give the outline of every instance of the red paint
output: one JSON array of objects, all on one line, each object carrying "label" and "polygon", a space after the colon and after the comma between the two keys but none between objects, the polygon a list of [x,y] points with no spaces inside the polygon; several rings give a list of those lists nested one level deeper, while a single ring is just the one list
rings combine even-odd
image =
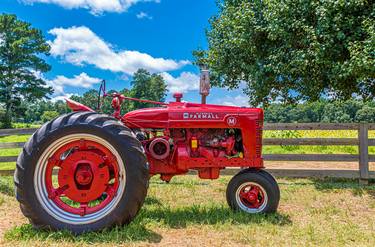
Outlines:
[{"label": "red paint", "polygon": [[[96,212],[100,210],[110,203],[114,197],[118,189],[119,183],[118,163],[115,157],[107,148],[100,144],[92,141],[84,140],[79,141],[74,141],[66,144],[56,151],[49,160],[46,171],[46,186],[49,197],[57,206],[68,212],[75,214],[83,215]],[[54,168],[58,168],[58,186],[53,184],[52,177]],[[78,208],[69,205],[62,200],[63,196],[79,204]],[[99,199],[99,203],[95,206],[89,206],[89,203]],[[67,151],[71,153],[65,159],[61,159]]]},{"label": "red paint", "polygon": [[[112,104],[114,108],[114,116],[136,132],[141,131],[147,137],[142,141],[150,166],[150,175],[160,174],[162,180],[168,181],[175,175],[187,173],[190,169],[197,170],[200,178],[214,179],[218,177],[220,170],[229,167],[240,167],[263,168],[263,160],[261,156],[261,149],[263,114],[263,110],[259,108],[250,108],[181,102],[182,94],[175,94],[176,102],[165,103],[129,98],[116,93],[112,95],[113,99]],[[134,100],[161,105],[160,107],[148,108],[132,111],[120,117],[120,106],[123,100]],[[166,154],[161,156],[155,152],[155,142],[152,142],[157,138],[162,138],[164,143],[169,142],[171,147]],[[192,141],[197,141],[198,147],[192,146]]]},{"label": "red paint", "polygon": [[79,167],[78,167],[75,174],[75,179],[77,184],[81,186],[87,186],[92,182],[93,178],[93,174],[90,166],[84,165]]},{"label": "red paint", "polygon": [[250,208],[258,208],[263,204],[265,196],[263,190],[259,187],[255,185],[249,185],[242,188],[241,189],[240,194],[239,194],[241,202],[247,207]]},{"label": "red paint", "polygon": [[73,110],[74,111],[89,111],[93,112],[95,111],[90,108],[80,103],[70,99],[66,98],[65,99],[67,104],[69,108]]},{"label": "red paint", "polygon": [[[263,118],[263,113],[262,109],[256,108],[243,108],[237,107],[202,104],[172,102],[165,107],[151,108],[142,109],[130,112],[124,115],[121,119],[128,127],[136,129],[140,128],[161,129],[184,129],[186,132],[186,141],[171,137],[175,142],[175,148],[176,152],[172,153],[171,157],[163,162],[157,161],[149,154],[150,174],[174,174],[174,175],[186,173],[190,169],[194,169],[198,170],[200,178],[218,178],[218,170],[227,167],[248,167],[263,168],[263,162],[259,148],[261,139],[256,136],[261,134],[261,130]],[[210,147],[204,147],[199,143],[197,149],[191,147],[191,140],[198,138],[191,133],[191,129],[221,129],[235,128],[241,130],[243,141],[243,158],[226,158],[226,156],[232,156],[236,154],[232,152],[235,142],[233,137],[226,138],[227,140],[212,144]],[[205,135],[200,130],[198,134]],[[194,154],[198,152],[200,154],[198,157]]]},{"label": "red paint", "polygon": [[181,102],[182,97],[183,97],[182,93],[177,93],[179,92],[173,94],[173,98],[177,99],[176,100],[176,102]]},{"label": "red paint", "polygon": [[162,160],[168,157],[170,153],[170,145],[167,139],[163,138],[154,138],[150,143],[148,149],[152,157],[158,160]]}]

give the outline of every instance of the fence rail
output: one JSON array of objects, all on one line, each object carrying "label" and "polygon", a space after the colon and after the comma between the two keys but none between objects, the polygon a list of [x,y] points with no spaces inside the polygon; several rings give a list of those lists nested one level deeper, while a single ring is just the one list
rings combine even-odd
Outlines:
[{"label": "fence rail", "polygon": [[[346,124],[336,123],[269,123],[264,125],[264,130],[355,130],[359,133],[357,138],[263,138],[263,145],[309,145],[330,146],[337,145],[358,146],[359,155],[343,154],[267,154],[263,155],[265,161],[324,161],[328,162],[332,161],[341,162],[359,162],[359,170],[330,170],[326,169],[322,170],[314,169],[267,169],[276,176],[291,177],[331,177],[354,178],[359,178],[362,183],[367,183],[368,179],[375,178],[375,171],[369,171],[369,162],[375,162],[375,155],[369,155],[368,150],[368,146],[375,146],[375,139],[368,139],[368,130],[375,130],[375,123],[367,124],[359,123],[361,124],[351,123]],[[33,134],[37,129],[1,129],[0,136],[19,135]],[[14,142],[12,143],[0,143],[0,149],[15,148],[19,148],[23,146],[24,142]],[[15,156],[0,156],[0,162],[15,162],[18,158]],[[222,174],[235,174],[239,169],[227,169],[222,171]],[[13,170],[0,170],[0,175],[8,175],[13,174]]]}]

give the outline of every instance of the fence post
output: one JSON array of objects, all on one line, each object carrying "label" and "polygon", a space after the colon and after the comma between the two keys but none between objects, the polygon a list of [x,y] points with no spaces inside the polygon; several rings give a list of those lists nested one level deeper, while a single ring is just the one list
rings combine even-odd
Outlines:
[{"label": "fence post", "polygon": [[368,144],[368,124],[362,123],[360,123],[359,126],[358,136],[359,140],[359,165],[360,181],[359,179],[360,184],[368,184],[369,174],[369,165]]}]

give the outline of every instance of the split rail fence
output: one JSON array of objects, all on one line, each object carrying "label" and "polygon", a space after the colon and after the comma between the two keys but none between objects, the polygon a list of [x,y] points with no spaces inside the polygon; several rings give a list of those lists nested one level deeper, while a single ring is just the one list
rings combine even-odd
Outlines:
[{"label": "split rail fence", "polygon": [[[317,123],[269,123],[264,125],[264,130],[354,130],[358,132],[358,138],[263,138],[263,145],[281,145],[285,146],[306,145],[331,146],[335,145],[358,146],[359,153],[355,155],[349,154],[264,154],[263,156],[266,161],[277,161],[326,162],[358,162],[358,169],[354,170],[338,169],[267,169],[274,175],[280,177],[327,177],[350,178],[357,178],[363,183],[367,183],[369,179],[375,178],[375,171],[369,171],[369,162],[375,162],[375,155],[369,155],[368,146],[375,146],[375,139],[368,139],[368,130],[375,130],[375,123],[367,124],[362,123],[358,124],[352,123],[347,124]],[[19,135],[28,135],[33,133],[37,129],[1,129],[0,136]],[[15,148],[21,148],[25,144],[22,142],[13,142],[9,143],[0,143],[0,154],[2,149]],[[0,163],[5,162],[15,162],[18,156],[4,156],[0,155]],[[234,174],[238,172],[238,169],[227,169],[222,171],[222,174]],[[15,170],[0,170],[0,175],[12,175]],[[305,165],[308,167],[308,163]]]}]

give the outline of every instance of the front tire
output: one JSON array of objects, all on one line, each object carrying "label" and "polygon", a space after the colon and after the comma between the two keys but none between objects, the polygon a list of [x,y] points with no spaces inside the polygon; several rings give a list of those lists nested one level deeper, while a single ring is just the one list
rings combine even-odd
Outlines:
[{"label": "front tire", "polygon": [[16,196],[23,213],[36,228],[48,228],[56,230],[67,229],[75,233],[100,230],[105,228],[128,223],[135,217],[142,205],[147,193],[149,175],[146,158],[140,143],[129,129],[116,119],[107,115],[90,112],[76,112],[61,116],[47,123],[37,130],[25,145],[22,152],[18,157],[14,180],[16,187]]},{"label": "front tire", "polygon": [[252,214],[259,213],[271,213],[276,212],[279,203],[280,195],[278,184],[272,175],[263,170],[257,170],[247,169],[240,172],[231,179],[227,187],[226,196],[228,204],[234,211],[241,211]]}]

